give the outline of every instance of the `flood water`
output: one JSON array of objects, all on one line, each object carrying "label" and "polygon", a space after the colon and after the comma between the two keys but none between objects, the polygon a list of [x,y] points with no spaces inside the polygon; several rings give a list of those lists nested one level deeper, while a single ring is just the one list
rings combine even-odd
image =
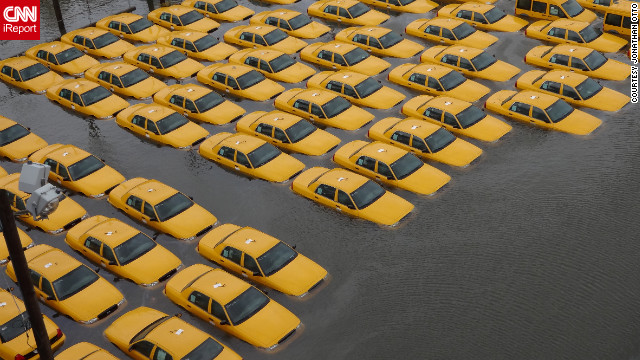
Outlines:
[{"label": "flood water", "polygon": [[[268,294],[296,314],[305,326],[300,335],[275,354],[264,353],[186,313],[182,318],[219,339],[247,359],[640,359],[640,205],[640,125],[637,105],[629,104],[615,114],[582,108],[603,120],[602,126],[589,136],[582,137],[542,130],[508,120],[514,129],[504,138],[492,144],[468,140],[485,150],[480,161],[462,170],[436,163],[432,164],[452,176],[451,182],[434,196],[421,196],[402,190],[392,190],[416,206],[413,216],[396,228],[388,229],[326,209],[291,192],[288,184],[274,184],[238,176],[199,156],[196,151],[183,151],[150,144],[119,128],[113,120],[87,120],[52,103],[43,95],[23,94],[3,83],[0,87],[0,113],[27,126],[50,143],[72,143],[102,158],[127,178],[152,177],[183,191],[225,223],[252,226],[289,243],[327,269],[332,277],[326,287],[303,301],[270,290]],[[143,304],[171,314],[180,310],[162,294],[162,285],[148,290],[124,280],[113,283],[128,298],[125,307],[94,325],[83,326],[61,316],[53,318],[68,336],[64,349],[80,341],[93,342],[123,359],[128,357],[105,339],[103,330],[122,314]],[[68,31],[78,28],[134,5],[142,16],[148,12],[147,1],[61,1]],[[487,51],[522,69],[519,75],[535,68],[523,62],[525,52],[541,43],[518,33],[492,33],[501,39]],[[209,262],[194,251],[197,242],[181,242],[162,234],[157,241],[174,252],[187,265]],[[152,235],[152,231],[134,222],[106,202],[72,195],[92,215],[113,216]],[[42,1],[42,41],[59,37],[50,3]],[[29,231],[35,242],[54,245],[89,265],[64,243],[64,237]],[[418,18],[436,16],[434,11],[425,15],[392,13],[392,18],[383,25],[402,33],[406,24]],[[17,55],[38,42],[14,41],[1,43],[0,58]],[[308,166],[335,167],[329,154],[318,157],[294,155]],[[327,128],[344,142],[365,138],[369,126],[351,132]],[[271,101],[258,103],[243,99],[237,103],[249,111],[274,109]],[[238,0],[258,12],[281,7],[256,1]],[[500,83],[478,80],[495,91],[514,88],[515,79]],[[402,117],[399,105],[389,110],[372,110],[378,120],[388,116]],[[630,79],[602,84],[629,95]],[[388,71],[375,77],[385,84],[412,97],[419,94],[386,81]],[[221,126],[203,125],[212,133],[234,130],[235,124]],[[395,66],[407,62],[419,63],[419,55],[409,59],[385,58]],[[497,5],[513,15],[513,0],[499,0]],[[0,164],[10,173],[20,171],[20,165],[4,161]],[[284,6],[304,12],[312,0]],[[225,23],[213,34],[222,38],[224,32],[237,24]],[[318,40],[327,42],[342,28],[332,25],[334,30]],[[15,286],[2,270],[0,286]],[[607,56],[628,62],[622,52]],[[52,309],[42,306],[43,313],[54,317]],[[114,276],[103,271],[99,273],[112,282]],[[285,84],[286,88],[301,87],[305,84]],[[421,39],[411,39],[432,46]]]}]

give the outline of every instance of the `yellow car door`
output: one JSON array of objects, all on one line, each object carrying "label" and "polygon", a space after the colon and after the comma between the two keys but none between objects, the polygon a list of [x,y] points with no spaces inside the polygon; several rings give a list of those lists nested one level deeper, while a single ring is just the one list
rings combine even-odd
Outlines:
[{"label": "yellow car door", "polygon": [[318,202],[324,205],[331,207],[335,206],[336,188],[325,184],[318,183],[314,183],[311,187],[315,186],[314,195],[314,199]]},{"label": "yellow car door", "polygon": [[88,236],[85,240],[81,249],[82,254],[86,257],[92,262],[97,264],[101,264],[103,259],[100,254],[101,250],[102,242],[95,238],[90,236]]},{"label": "yellow car door", "polygon": [[357,212],[356,208],[350,196],[345,192],[341,190],[338,190],[337,195],[337,201],[335,204],[336,210],[347,213],[348,214],[355,215]]},{"label": "yellow car door", "polygon": [[143,200],[134,195],[130,195],[125,202],[125,209],[128,215],[138,220],[142,220],[142,210]]},{"label": "yellow car door", "polygon": [[243,267],[241,266],[243,254],[243,252],[231,246],[226,246],[221,253],[221,257],[219,260],[223,265],[226,268],[238,274],[242,274],[246,277],[247,273],[243,273]]},{"label": "yellow car door", "polygon": [[250,162],[249,161],[247,156],[243,153],[239,151],[236,151],[236,156],[235,169],[238,170],[243,173],[251,175],[253,169]]}]

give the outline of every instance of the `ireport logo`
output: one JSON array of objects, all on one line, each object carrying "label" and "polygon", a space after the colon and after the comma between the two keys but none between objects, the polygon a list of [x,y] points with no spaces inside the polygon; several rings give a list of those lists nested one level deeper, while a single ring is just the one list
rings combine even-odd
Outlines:
[{"label": "ireport logo", "polygon": [[40,0],[4,0],[0,2],[0,40],[40,40]]}]

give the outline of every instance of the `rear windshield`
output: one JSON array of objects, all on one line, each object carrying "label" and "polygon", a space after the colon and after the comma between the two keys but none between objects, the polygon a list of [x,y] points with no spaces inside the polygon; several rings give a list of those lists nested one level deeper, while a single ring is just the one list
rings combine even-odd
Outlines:
[{"label": "rear windshield", "polygon": [[350,194],[358,209],[363,209],[370,205],[385,194],[385,190],[378,184],[370,180],[367,181],[367,182],[357,189]]},{"label": "rear windshield", "polygon": [[89,106],[102,100],[112,95],[108,90],[101,86],[99,86],[86,92],[81,95],[82,100],[85,106]]},{"label": "rear windshield", "polygon": [[107,32],[106,33],[94,39],[93,40],[94,46],[95,44],[96,49],[99,49],[114,43],[118,41],[120,39],[119,38],[111,33]]},{"label": "rear windshield", "polygon": [[276,157],[281,154],[280,150],[279,150],[274,146],[268,143],[266,143],[254,150],[248,154],[249,159],[254,168],[258,168]]},{"label": "rear windshield", "polygon": [[574,108],[565,101],[559,98],[557,101],[547,108],[545,109],[551,120],[551,121],[555,123],[561,121],[574,111]]},{"label": "rear windshield", "polygon": [[42,64],[41,63],[37,63],[30,66],[19,71],[22,81],[27,81],[47,73],[50,70]]},{"label": "rear windshield", "polygon": [[11,319],[5,323],[0,325],[0,342],[4,343],[8,342],[31,329],[31,324],[27,313],[24,312]]},{"label": "rear windshield", "polygon": [[105,166],[105,164],[93,155],[89,155],[89,156],[83,159],[68,167],[68,169],[71,179],[75,181],[79,180],[91,174]]},{"label": "rear windshield", "polygon": [[18,124],[14,124],[14,125],[1,131],[0,132],[0,146],[4,146],[13,142],[23,137],[27,136],[30,132],[25,128]]},{"label": "rear windshield", "polygon": [[457,138],[451,133],[442,127],[425,139],[427,145],[433,154],[441,150],[453,142]]},{"label": "rear windshield", "polygon": [[172,114],[156,122],[160,134],[166,134],[188,123],[190,121],[183,116],[177,113],[172,113]]},{"label": "rear windshield", "polygon": [[121,76],[120,79],[124,88],[128,87],[138,83],[148,78],[149,76],[147,73],[142,70],[138,68],[136,69],[131,71]]}]

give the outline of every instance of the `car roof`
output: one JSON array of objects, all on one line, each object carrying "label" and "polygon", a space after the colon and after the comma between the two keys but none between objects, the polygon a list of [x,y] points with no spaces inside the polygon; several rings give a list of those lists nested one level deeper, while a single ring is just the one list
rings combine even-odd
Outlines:
[{"label": "car roof", "polygon": [[352,34],[363,34],[371,36],[378,38],[392,31],[392,30],[384,27],[378,26],[367,26],[365,27],[360,27],[356,28]]},{"label": "car roof", "polygon": [[323,50],[331,51],[343,55],[357,47],[356,45],[339,41],[334,40],[323,44],[318,47],[315,51],[316,52]]},{"label": "car roof", "polygon": [[339,168],[335,168],[326,172],[319,177],[315,182],[325,184],[336,188],[344,191],[350,193],[358,188],[368,181],[370,180],[363,176],[347,170]]},{"label": "car roof", "polygon": [[157,180],[153,179],[148,179],[129,190],[128,195],[134,195],[146,201],[155,205],[164,200],[177,193],[177,190]]},{"label": "car roof", "polygon": [[439,78],[455,70],[451,69],[451,68],[440,65],[425,63],[421,63],[410,69],[404,74],[411,72],[416,72],[433,77]]},{"label": "car roof", "polygon": [[[40,250],[40,253],[28,261],[28,267],[32,270],[40,274],[52,282],[68,273],[72,270],[83,264],[59,249],[49,246],[49,249],[45,251]],[[36,245],[36,246],[26,251],[33,251],[42,245]]]},{"label": "car roof", "polygon": [[486,12],[496,7],[494,5],[477,3],[472,2],[470,3],[464,3],[457,7],[455,10],[467,10],[476,11],[484,14]]},{"label": "car roof", "polygon": [[549,80],[559,82],[574,87],[578,85],[588,78],[588,76],[581,74],[569,71],[559,70],[554,70],[546,73],[540,78],[544,80]]},{"label": "car roof", "polygon": [[245,52],[243,56],[243,59],[249,56],[252,56],[263,60],[270,61],[286,53],[277,50],[269,49],[246,49],[250,51]]},{"label": "car roof", "polygon": [[350,7],[358,3],[360,1],[354,0],[330,0],[326,1],[320,1],[323,3],[327,5],[333,5],[343,7]]},{"label": "car roof", "polygon": [[338,81],[347,84],[354,86],[366,80],[369,76],[357,72],[346,70],[340,70],[326,77],[321,83],[327,83],[332,80]]},{"label": "car roof", "polygon": [[159,14],[163,12],[171,13],[171,14],[179,16],[183,15],[187,13],[196,10],[192,7],[190,7],[179,5],[171,5],[171,6],[159,8],[153,11],[155,14]]},{"label": "car roof", "polygon": [[227,64],[221,64],[221,66],[215,67],[213,70],[217,72],[220,72],[233,77],[236,78],[247,73],[251,71],[255,71],[254,68],[250,67],[246,65],[225,63]]},{"label": "car roof", "polygon": [[19,183],[20,173],[13,173],[0,178],[0,188],[2,188],[17,195],[23,199],[26,199],[30,197],[30,194],[19,190]]},{"label": "car roof", "polygon": [[107,218],[107,219],[97,224],[84,233],[84,235],[93,237],[103,242],[112,248],[131,238],[140,232],[140,231],[115,218]]},{"label": "car roof", "polygon": [[172,52],[177,51],[175,48],[165,45],[152,44],[146,45],[139,46],[134,50],[136,54],[144,53],[158,57],[160,57]]},{"label": "car roof", "polygon": [[459,45],[452,45],[454,46],[449,46],[442,50],[438,55],[450,54],[466,58],[467,59],[471,59],[475,57],[484,52],[484,50],[467,46]]},{"label": "car roof", "polygon": [[77,79],[68,79],[58,84],[61,90],[63,88],[71,90],[79,94],[82,94],[86,92],[95,88],[100,87],[99,84],[89,80],[81,78]]},{"label": "car roof", "polygon": [[548,26],[558,27],[576,31],[580,32],[579,31],[589,26],[589,23],[574,20],[566,19],[559,19],[552,21]]},{"label": "car roof", "polygon": [[261,115],[252,123],[262,123],[274,126],[284,130],[299,122],[301,119],[299,116],[277,110],[274,110]]},{"label": "car roof", "polygon": [[189,288],[199,291],[215,300],[224,306],[226,304],[248,289],[248,288],[252,286],[227,272],[221,269],[211,269],[202,275],[189,285]]},{"label": "car roof", "polygon": [[407,154],[407,151],[394,146],[390,144],[387,144],[379,141],[375,141],[366,145],[350,156],[352,156],[356,154],[361,155],[365,155],[388,164],[390,164],[394,162],[403,156]]},{"label": "car roof", "polygon": [[54,42],[50,42],[41,44],[34,46],[31,48],[35,51],[41,50],[45,50],[51,53],[56,54],[57,54],[70,48],[73,48],[73,46],[69,44],[64,43],[60,41],[52,41]]},{"label": "car roof", "polygon": [[223,146],[227,146],[231,148],[235,149],[246,154],[254,150],[260,146],[266,143],[265,141],[256,137],[246,134],[236,133],[229,136],[222,140],[219,144]]},{"label": "car roof", "polygon": [[82,149],[70,144],[53,144],[46,147],[45,149],[49,148],[50,151],[44,154],[47,158],[51,158],[64,165],[67,166],[74,164],[79,161],[91,155],[90,153]]},{"label": "car roof", "polygon": [[550,55],[557,53],[576,57],[583,58],[588,55],[595,50],[591,48],[567,44],[561,44],[553,47],[548,53]]},{"label": "car roof", "polygon": [[86,28],[78,29],[67,33],[67,35],[72,36],[79,35],[92,39],[109,32],[107,30],[96,28],[98,27],[88,27]]},{"label": "car roof", "polygon": [[446,18],[436,17],[430,19],[426,22],[425,22],[423,26],[428,25],[434,25],[442,27],[451,29],[463,23],[463,21],[461,20],[450,18]]},{"label": "car roof", "polygon": [[267,16],[271,16],[276,17],[282,19],[289,20],[301,14],[300,12],[294,10],[286,9],[279,9],[277,10],[272,11],[268,11],[264,14]]},{"label": "car roof", "polygon": [[232,246],[237,249],[247,253],[256,259],[281,241],[256,229],[249,227],[244,227],[239,229],[238,229],[226,237],[221,244]]},{"label": "car roof", "polygon": [[4,289],[0,288],[0,324],[3,324],[17,315],[23,313],[26,309],[23,302],[12,294]]},{"label": "car roof", "polygon": [[174,359],[181,359],[207,339],[210,336],[195,327],[182,320],[175,317],[171,317],[160,324],[147,334],[144,338],[162,346],[162,347],[170,352]]},{"label": "car roof", "polygon": [[426,102],[427,105],[439,109],[449,112],[455,115],[461,111],[471,106],[471,104],[465,101],[457,99],[450,97],[443,96],[439,96],[433,98]]},{"label": "car roof", "polygon": [[150,104],[143,104],[131,114],[131,118],[135,115],[140,115],[154,121],[157,121],[177,112],[167,107],[156,103],[152,103]]},{"label": "car roof", "polygon": [[528,104],[539,107],[545,109],[560,99],[554,96],[534,91],[524,90],[526,91],[521,91],[514,95],[511,99],[512,100]]},{"label": "car roof", "polygon": [[240,26],[237,33],[239,37],[242,31],[243,32],[251,32],[255,34],[261,35],[265,35],[278,28],[274,26],[263,24],[259,24],[261,25],[250,25]]},{"label": "car roof", "polygon": [[300,99],[315,103],[319,105],[322,105],[339,96],[332,92],[327,90],[319,89],[306,89],[293,96],[291,100],[295,101],[296,99]]},{"label": "car roof", "polygon": [[16,57],[13,57],[0,61],[0,64],[9,66],[19,71],[32,65],[39,63],[39,62],[33,59],[29,58],[25,56],[20,56]]},{"label": "car roof", "polygon": [[182,84],[172,89],[168,95],[179,95],[189,99],[194,100],[198,99],[214,91],[198,84]]},{"label": "car roof", "polygon": [[95,68],[100,71],[105,71],[109,73],[113,74],[117,76],[121,76],[134,70],[138,68],[131,64],[126,63],[121,61],[117,62],[101,64]]},{"label": "car roof", "polygon": [[110,16],[108,16],[102,19],[103,20],[114,21],[114,20],[128,24],[135,21],[140,19],[144,17],[142,16],[137,14],[129,13],[121,13],[123,14],[118,14]]},{"label": "car roof", "polygon": [[403,131],[410,134],[415,135],[423,139],[432,134],[440,128],[440,126],[429,122],[414,118],[406,118],[385,131],[386,132],[390,130],[397,131]]},{"label": "car roof", "polygon": [[183,30],[181,31],[172,31],[169,35],[168,33],[168,38],[171,39],[178,38],[187,40],[192,41],[192,42],[200,39],[208,35],[207,33],[197,31],[189,30]]}]

